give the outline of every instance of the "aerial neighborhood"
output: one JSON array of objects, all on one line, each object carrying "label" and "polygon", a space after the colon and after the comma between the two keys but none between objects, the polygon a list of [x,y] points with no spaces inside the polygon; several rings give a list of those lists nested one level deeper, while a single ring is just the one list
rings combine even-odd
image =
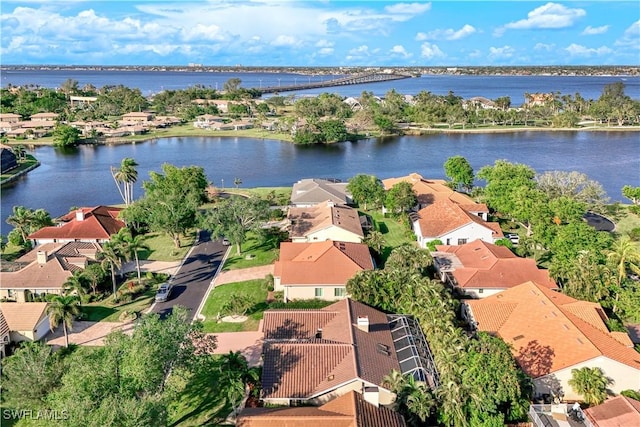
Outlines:
[{"label": "aerial neighborhood", "polygon": [[[639,425],[640,419],[640,326],[633,322],[635,306],[624,288],[638,285],[633,255],[618,259],[615,244],[604,255],[618,267],[608,278],[621,288],[602,304],[586,290],[576,288],[584,252],[561,264],[541,262],[536,231],[562,235],[562,227],[579,227],[585,235],[601,233],[580,218],[577,226],[569,216],[537,225],[495,208],[506,201],[491,191],[499,175],[520,179],[530,173],[525,166],[501,161],[478,172],[487,182],[483,198],[466,191],[469,180],[445,167],[451,180],[429,179],[417,173],[382,180],[370,175],[357,175],[345,182],[330,178],[306,178],[278,190],[208,188],[201,168],[166,165],[144,187],[146,193],[137,200],[128,199],[126,187],[137,178],[134,159],[126,159],[112,171],[125,205],[78,207],[54,220],[44,211],[15,207],[8,221],[16,228],[12,239],[31,249],[2,264],[0,281],[3,382],[10,404],[34,405],[33,400],[20,400],[27,384],[17,381],[35,363],[52,364],[66,347],[69,370],[93,355],[100,361],[113,351],[125,354],[118,365],[137,394],[132,401],[160,395],[162,414],[150,410],[134,416],[148,425],[162,425],[181,416],[198,424],[253,426],[312,426],[332,424],[382,427],[414,425],[474,426],[490,420],[507,425],[525,421],[537,426],[588,426]],[[47,372],[47,386],[38,386],[40,407],[77,426],[104,409],[87,400],[90,412],[71,404],[58,390],[75,391],[65,378],[73,372]],[[158,365],[143,382],[134,368],[136,357]],[[177,390],[179,403],[163,400],[165,384]],[[201,397],[193,397],[193,381],[199,381]],[[40,361],[23,364],[28,351]],[[466,160],[459,156],[447,162],[465,166]],[[590,287],[603,278],[586,275]],[[197,399],[215,399],[211,408]],[[500,181],[501,191],[508,191],[508,183]],[[160,331],[170,327],[171,337]]]}]

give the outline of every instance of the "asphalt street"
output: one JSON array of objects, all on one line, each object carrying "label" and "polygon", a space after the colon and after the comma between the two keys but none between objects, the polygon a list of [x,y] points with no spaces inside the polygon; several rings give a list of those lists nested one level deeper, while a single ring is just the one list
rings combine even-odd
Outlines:
[{"label": "asphalt street", "polygon": [[190,310],[190,319],[193,319],[202,300],[223,259],[228,247],[223,245],[221,240],[212,241],[209,232],[200,231],[197,242],[175,275],[172,279],[173,287],[172,293],[167,301],[156,303],[152,308],[151,312],[158,313],[163,317],[167,316],[176,305],[184,306]]}]

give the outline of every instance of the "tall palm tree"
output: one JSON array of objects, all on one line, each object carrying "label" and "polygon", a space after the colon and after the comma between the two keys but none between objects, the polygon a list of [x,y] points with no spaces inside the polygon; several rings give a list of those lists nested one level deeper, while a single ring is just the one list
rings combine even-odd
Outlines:
[{"label": "tall palm tree", "polygon": [[33,218],[33,211],[23,206],[13,206],[12,213],[13,214],[6,218],[6,222],[14,227],[20,234],[24,243],[27,241],[27,238]]},{"label": "tall palm tree", "polygon": [[[135,167],[139,165],[131,158],[124,158],[121,163],[119,168],[111,167],[111,173],[125,205],[130,205],[133,201],[133,188],[134,184],[137,180],[138,172]],[[122,183],[122,189],[120,186]]]},{"label": "tall palm tree", "polygon": [[374,230],[369,233],[365,240],[365,243],[378,254],[382,254],[382,249],[385,247],[386,243],[384,236],[380,231]]},{"label": "tall palm tree", "polygon": [[611,251],[606,255],[615,268],[618,274],[618,280],[619,284],[626,278],[627,270],[630,270],[637,274],[640,274],[640,251],[637,246],[628,235],[624,235],[614,243]]},{"label": "tall palm tree", "polygon": [[73,318],[80,313],[80,305],[77,297],[69,295],[59,296],[55,296],[49,304],[47,308],[47,313],[49,320],[51,331],[62,322],[65,338],[66,348],[69,344],[67,328],[72,331],[72,326]]},{"label": "tall palm tree", "polygon": [[63,285],[64,291],[70,293],[74,292],[77,296],[81,297],[86,294],[86,283],[84,278],[81,272],[76,272],[66,280]]},{"label": "tall palm tree", "polygon": [[145,250],[149,250],[149,246],[144,241],[144,237],[141,235],[133,236],[131,232],[128,228],[122,228],[113,238],[121,249],[121,251],[127,261],[135,260],[137,273],[138,283],[141,283],[141,274],[139,257],[138,252]]},{"label": "tall palm tree", "polygon": [[572,369],[572,377],[568,382],[569,384],[575,391],[583,396],[585,402],[591,405],[598,405],[605,401],[607,397],[607,393],[606,389],[610,382],[601,369],[597,367],[593,368],[586,367],[579,369]]},{"label": "tall palm tree", "polygon": [[110,270],[111,274],[113,289],[113,294],[115,298],[116,292],[116,282],[115,271],[121,268],[122,264],[122,259],[120,249],[116,243],[117,242],[108,242],[103,245],[102,250],[99,254],[99,258],[101,259],[101,264],[103,268]]}]

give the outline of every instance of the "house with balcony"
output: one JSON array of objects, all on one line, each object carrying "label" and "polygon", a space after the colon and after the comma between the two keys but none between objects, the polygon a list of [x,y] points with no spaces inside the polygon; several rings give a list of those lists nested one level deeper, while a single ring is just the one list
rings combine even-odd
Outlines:
[{"label": "house with balcony", "polygon": [[585,367],[600,368],[611,381],[607,391],[616,394],[628,389],[638,390],[640,386],[640,354],[635,350],[627,332],[610,331],[606,325],[607,317],[600,304],[575,299],[534,282],[527,282],[481,300],[462,300],[462,315],[475,330],[489,333],[500,337],[511,347],[514,358],[523,371],[533,379],[536,395],[544,397],[554,396],[562,400],[574,401],[583,399],[569,384],[573,370]]},{"label": "house with balcony", "polygon": [[364,236],[361,220],[357,210],[348,206],[338,205],[329,201],[310,207],[290,207],[287,216],[290,223],[290,237],[293,242],[298,243],[305,242],[309,243],[330,240],[357,243],[362,243]]}]

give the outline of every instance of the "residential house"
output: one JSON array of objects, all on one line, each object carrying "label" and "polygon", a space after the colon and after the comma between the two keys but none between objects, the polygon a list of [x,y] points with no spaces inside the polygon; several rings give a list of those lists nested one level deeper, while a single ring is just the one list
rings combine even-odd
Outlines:
[{"label": "residential house", "polygon": [[461,294],[477,298],[485,298],[528,281],[532,281],[550,289],[559,289],[549,274],[547,270],[539,269],[534,260],[517,256],[507,247],[499,246],[479,240],[461,245],[436,245],[436,251],[431,253],[434,261],[434,266],[443,283],[447,283]]},{"label": "residential house", "polygon": [[63,285],[75,272],[83,270],[89,262],[97,260],[97,253],[102,249],[98,243],[78,242],[70,242],[68,243],[49,243],[41,245],[23,256],[13,263],[3,263],[0,275],[0,298],[21,302],[26,302],[29,295],[62,294],[64,290]]},{"label": "residential house", "polygon": [[32,241],[34,245],[39,245],[45,243],[68,242],[90,242],[103,243],[109,241],[111,236],[126,226],[124,222],[117,218],[122,208],[101,205],[96,207],[87,207],[79,208],[61,217],[58,225],[45,227],[29,235],[28,238]]},{"label": "residential house", "polygon": [[352,199],[350,194],[347,190],[348,183],[341,182],[337,180],[319,179],[303,179],[293,185],[291,199],[291,205],[298,207],[308,207],[329,201],[339,205],[348,205],[352,204]]},{"label": "residential house", "polygon": [[123,115],[122,118],[122,122],[132,122],[137,124],[142,123],[146,123],[152,121],[153,117],[152,113],[144,112],[131,112]]},{"label": "residential house", "polygon": [[594,427],[623,427],[640,426],[640,401],[620,395],[609,399],[600,405],[585,409],[583,412]]},{"label": "residential house", "polygon": [[237,427],[272,427],[276,426],[299,427],[316,427],[322,425],[329,425],[337,427],[347,426],[360,427],[405,427],[406,423],[400,414],[385,407],[378,407],[366,401],[361,394],[354,391],[349,392],[318,407],[307,406],[303,407],[257,408],[247,408],[242,410],[236,422]]},{"label": "residential house", "polygon": [[217,127],[224,123],[224,118],[214,115],[209,114],[205,114],[197,117],[193,124],[197,128],[208,129]]},{"label": "residential house", "polygon": [[6,351],[5,347],[11,342],[10,335],[10,328],[5,318],[0,305],[0,358],[4,358],[6,355]]},{"label": "residential house", "polygon": [[483,110],[496,109],[497,107],[494,101],[484,97],[472,97],[467,100],[463,100],[462,103],[463,109],[468,110],[477,110],[481,109]]},{"label": "residential house", "polygon": [[17,158],[11,147],[0,143],[0,167],[1,173],[4,173],[10,171],[18,166]]},{"label": "residential house", "polygon": [[0,310],[5,319],[9,329],[10,339],[11,342],[31,341],[38,341],[48,334],[50,330],[49,320],[47,314],[48,302],[30,302],[26,303],[10,302],[5,302],[0,306]]},{"label": "residential house", "polygon": [[97,102],[98,97],[88,96],[70,96],[69,100],[72,107],[83,107],[87,105],[90,105],[96,102]]},{"label": "residential house", "polygon": [[13,123],[18,123],[22,121],[22,116],[18,114],[10,113],[0,113],[0,122]]},{"label": "residential house", "polygon": [[536,396],[559,396],[569,401],[583,398],[569,384],[573,370],[585,367],[600,368],[610,380],[609,391],[615,393],[628,389],[640,389],[640,353],[634,350],[628,335],[624,332],[610,332],[606,324],[608,318],[599,304],[575,299],[533,282],[528,282],[480,300],[463,300],[462,315],[475,329],[499,336],[511,347],[514,358],[519,365],[533,380]]},{"label": "residential house", "polygon": [[473,199],[466,195],[455,191],[450,188],[445,180],[431,179],[426,179],[416,172],[404,177],[386,179],[382,181],[385,189],[389,190],[395,185],[400,182],[408,182],[412,187],[418,201],[417,210],[424,208],[438,201],[445,200],[449,200],[458,204],[464,208],[467,212],[477,215],[486,221],[488,218],[488,208],[485,204],[475,203]]},{"label": "residential house", "polygon": [[33,114],[31,117],[31,121],[49,121],[54,122],[58,119],[59,115],[60,114],[48,112],[43,112],[45,113],[41,113]]},{"label": "residential house", "polygon": [[287,217],[290,222],[290,236],[292,241],[297,243],[302,242],[316,242],[328,240],[359,243],[364,239],[364,235],[359,215],[357,210],[347,206],[337,205],[329,200],[325,202],[311,207],[290,207],[288,213]]},{"label": "residential house", "polygon": [[374,269],[374,264],[368,248],[365,244],[327,240],[319,243],[304,243],[282,242],[280,246],[280,256],[274,267],[274,291],[284,291],[284,301],[298,299],[311,299],[338,300],[346,297],[346,282],[359,271]]},{"label": "residential house", "polygon": [[553,93],[525,93],[525,104],[530,107],[537,106],[543,106],[554,101],[555,98]]},{"label": "residential house", "polygon": [[425,248],[428,241],[439,240],[447,245],[461,245],[476,240],[481,240],[491,243],[505,237],[498,223],[484,221],[478,214],[465,210],[463,206],[450,200],[439,200],[418,211],[416,215],[412,215],[412,227],[420,247]]},{"label": "residential house", "polygon": [[308,404],[320,405],[353,391],[360,393],[366,401],[376,406],[387,406],[392,404],[395,396],[392,391],[383,386],[384,378],[394,370],[413,377],[417,380],[426,382],[433,388],[434,369],[429,355],[424,353],[428,346],[418,325],[412,318],[399,315],[389,315],[354,300],[346,299],[320,309],[267,310],[264,314],[263,328],[264,332],[262,385],[261,398],[266,404],[283,404],[287,405]]}]

